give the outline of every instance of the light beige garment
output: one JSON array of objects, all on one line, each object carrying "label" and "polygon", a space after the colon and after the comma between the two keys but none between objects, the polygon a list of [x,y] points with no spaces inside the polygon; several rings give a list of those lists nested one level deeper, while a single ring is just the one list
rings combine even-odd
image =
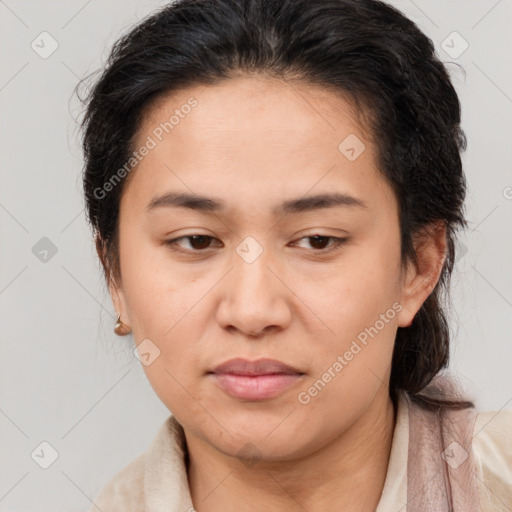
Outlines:
[{"label": "light beige garment", "polygon": [[[183,430],[174,417],[170,416],[164,423],[147,451],[135,459],[112,478],[96,497],[88,512],[193,512],[184,459],[185,448]],[[468,444],[442,446],[447,450],[443,457],[449,464],[450,478],[460,470],[469,475],[474,467],[475,494],[471,509],[483,512],[503,512],[512,511],[512,410],[475,413],[472,425],[468,425]],[[428,506],[429,498],[432,482],[426,481],[423,485],[413,484],[419,489],[411,499],[412,480],[410,475],[412,465],[416,467],[414,453],[420,453],[419,447],[432,446],[421,442],[424,436],[428,437],[429,422],[420,419],[425,431],[414,429],[417,440],[413,436],[409,424],[421,418],[421,410],[416,408],[405,393],[401,393],[398,398],[396,422],[387,473],[381,499],[375,512],[437,512],[454,510],[464,512],[463,505],[452,509],[448,504]],[[412,441],[419,443],[415,450],[408,450]],[[470,447],[468,460],[461,446]],[[439,454],[436,448],[432,448],[432,458],[437,458]],[[417,498],[423,493],[427,498],[427,503]],[[444,442],[453,441],[448,435]],[[461,492],[464,501],[465,492]],[[459,488],[464,490],[464,484]]]}]

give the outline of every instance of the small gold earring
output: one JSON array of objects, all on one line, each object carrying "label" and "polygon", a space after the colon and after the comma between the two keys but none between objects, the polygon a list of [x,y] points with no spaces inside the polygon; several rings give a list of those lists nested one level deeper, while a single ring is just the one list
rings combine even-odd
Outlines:
[{"label": "small gold earring", "polygon": [[118,315],[116,323],[114,327],[114,331],[116,335],[120,336],[124,336],[129,334],[131,332],[131,328],[125,324],[120,320],[120,315]]}]

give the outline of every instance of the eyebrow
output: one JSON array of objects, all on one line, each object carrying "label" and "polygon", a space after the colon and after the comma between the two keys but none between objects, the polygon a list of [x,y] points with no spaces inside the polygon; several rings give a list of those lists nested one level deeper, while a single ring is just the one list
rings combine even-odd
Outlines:
[{"label": "eyebrow", "polygon": [[[344,193],[326,193],[317,195],[288,200],[276,206],[272,210],[272,215],[277,216],[284,214],[294,214],[335,207],[344,207],[365,209],[369,207],[360,199]],[[208,213],[221,212],[227,210],[227,203],[221,199],[186,193],[177,193],[170,192],[154,197],[146,207],[146,211],[150,212],[158,208],[166,207],[169,208],[185,208]]]}]

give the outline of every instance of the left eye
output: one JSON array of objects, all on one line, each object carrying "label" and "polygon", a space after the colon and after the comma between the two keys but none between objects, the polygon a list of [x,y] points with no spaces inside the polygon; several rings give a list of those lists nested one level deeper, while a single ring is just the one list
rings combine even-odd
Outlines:
[{"label": "left eye", "polygon": [[[180,248],[176,250],[183,250],[186,252],[204,252],[204,250],[209,248],[210,242],[218,239],[207,235],[201,235],[188,235],[173,239],[165,242],[166,245]],[[312,247],[318,252],[322,251],[327,252],[338,247],[349,239],[330,236],[316,235],[310,235],[301,238],[298,240],[311,240]],[[190,245],[189,248],[184,248],[178,243],[183,240],[188,240]],[[328,246],[329,241],[333,242]],[[325,247],[327,244],[328,248]]]},{"label": "left eye", "polygon": [[[348,240],[348,238],[340,238],[331,236],[315,235],[309,235],[298,240],[305,240],[309,239],[313,242],[310,242],[313,247],[320,250],[328,251],[333,250]],[[331,239],[332,243],[329,248],[325,249],[326,242],[329,242]]]}]

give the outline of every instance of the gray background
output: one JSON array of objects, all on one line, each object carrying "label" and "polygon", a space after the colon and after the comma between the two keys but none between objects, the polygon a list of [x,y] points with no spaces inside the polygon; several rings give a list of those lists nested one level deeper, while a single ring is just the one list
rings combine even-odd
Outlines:
[{"label": "gray background", "polygon": [[[111,476],[146,449],[169,412],[152,391],[138,361],[126,347],[133,339],[113,335],[114,312],[105,288],[84,212],[80,177],[82,161],[75,121],[81,107],[72,93],[78,79],[102,65],[114,40],[129,27],[165,1],[133,0],[80,0],[56,1],[0,0],[1,71],[0,76],[0,156],[1,162],[0,215],[1,243],[0,282],[1,344],[0,379],[0,511],[87,510],[91,500]],[[512,205],[512,61],[512,0],[404,0],[391,2],[416,22],[434,41],[442,60],[461,63],[466,72],[466,77],[455,64],[449,67],[463,105],[463,124],[469,141],[464,160],[469,186],[467,209],[470,227],[461,241],[462,253],[453,276],[453,310],[451,322],[455,336],[451,368],[475,398],[479,409],[512,408],[512,342],[512,246],[511,235]],[[30,45],[40,43],[44,30],[59,44],[54,53],[43,59]],[[52,449],[59,457],[45,470],[39,465],[51,462]],[[49,38],[39,52],[51,49]],[[40,250],[55,246],[46,256]]]}]

